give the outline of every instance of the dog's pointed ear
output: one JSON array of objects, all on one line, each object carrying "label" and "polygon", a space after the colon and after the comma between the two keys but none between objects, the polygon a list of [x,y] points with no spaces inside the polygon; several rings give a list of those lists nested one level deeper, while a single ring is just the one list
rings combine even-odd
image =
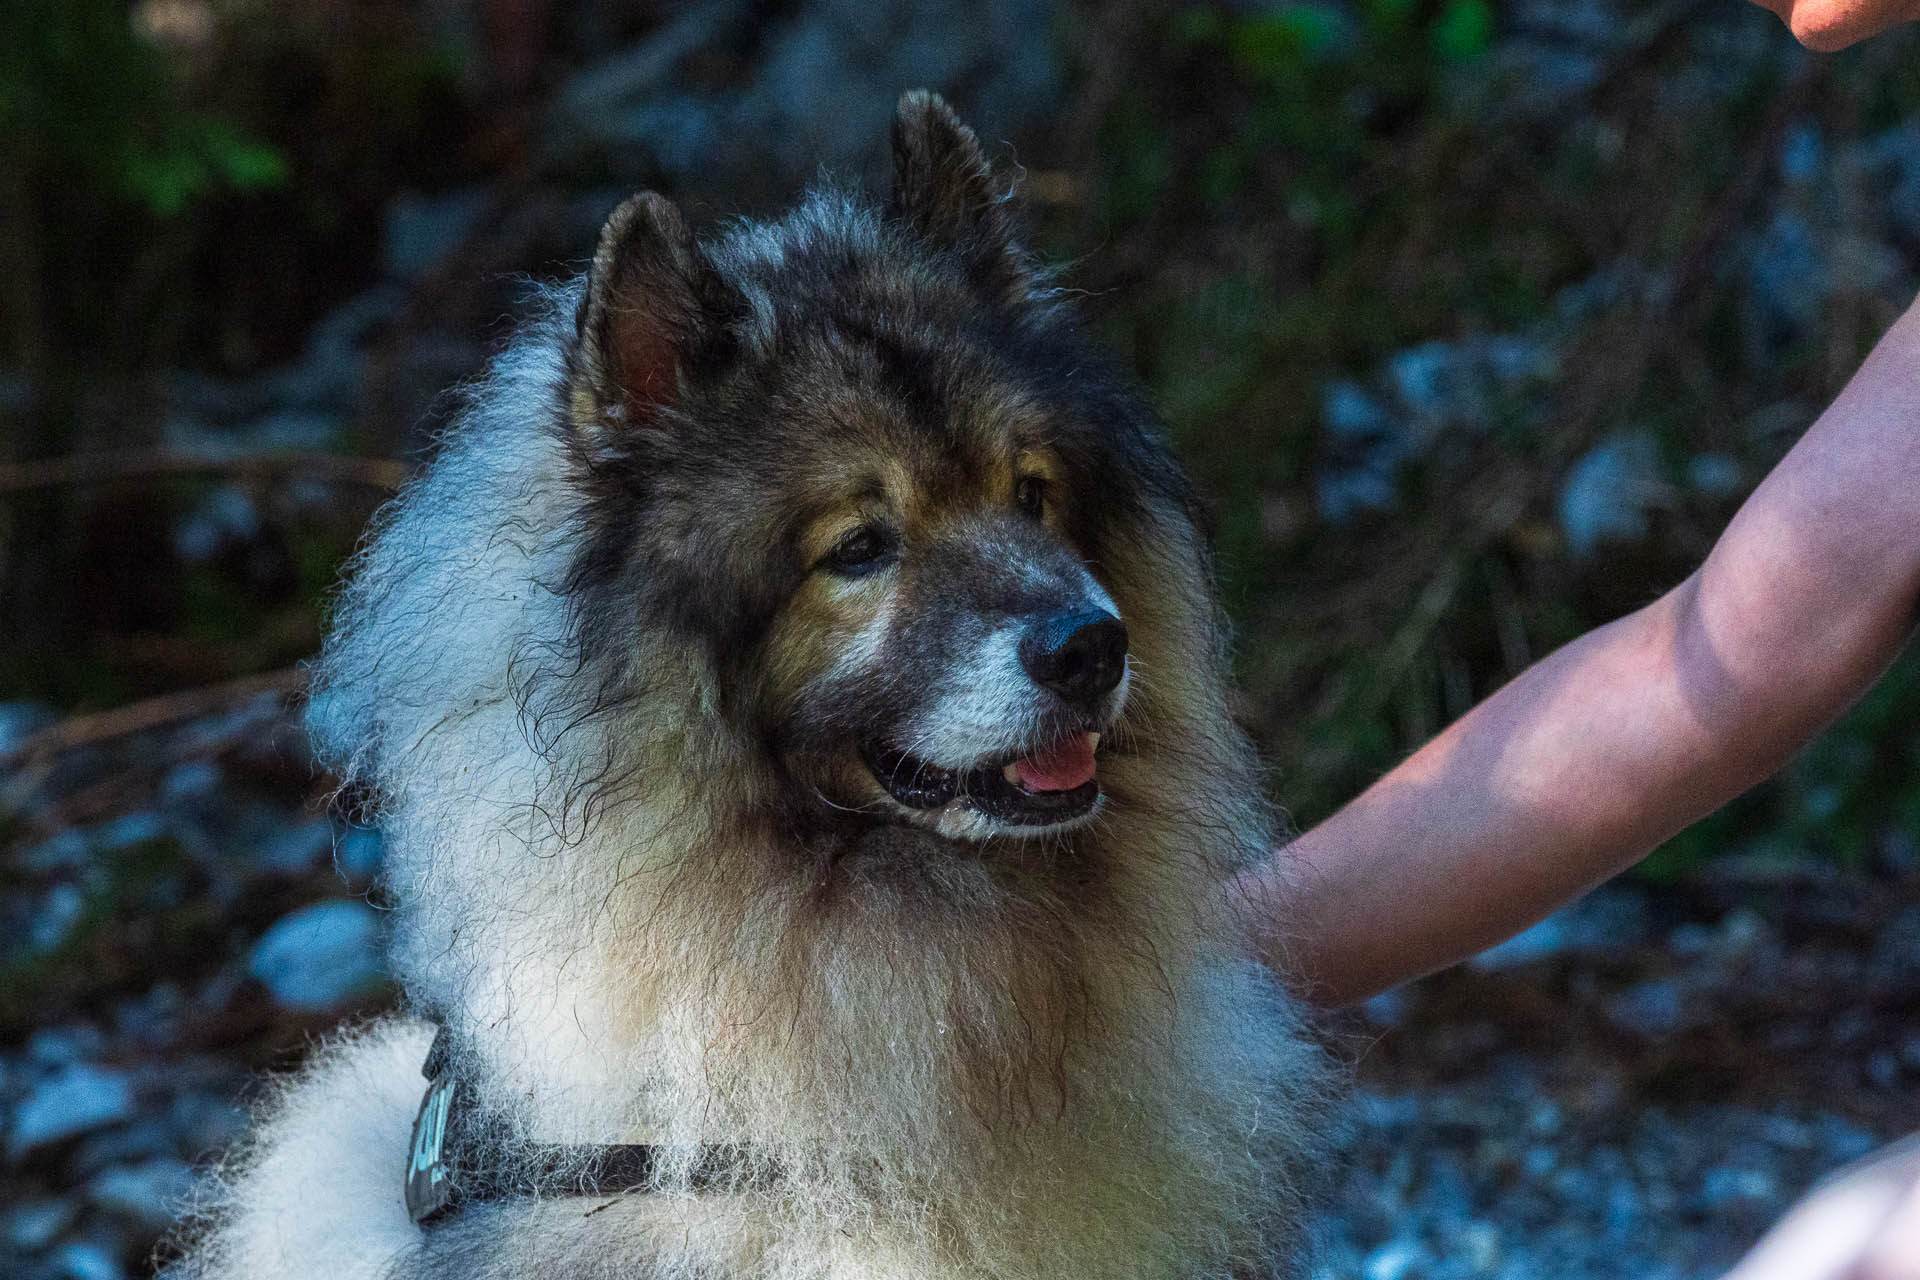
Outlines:
[{"label": "dog's pointed ear", "polygon": [[601,234],[578,315],[579,340],[575,387],[576,407],[609,426],[644,422],[675,399],[685,376],[722,358],[732,338],[731,321],[740,309],[736,292],[725,283],[673,203],[655,192],[644,192],[627,199],[611,214]]},{"label": "dog's pointed ear", "polygon": [[890,211],[938,247],[959,251],[975,279],[1003,301],[1014,304],[1026,298],[1034,287],[1034,272],[1026,254],[1017,244],[1005,206],[1006,192],[997,183],[977,137],[935,92],[914,89],[901,96],[892,129],[894,180]]}]

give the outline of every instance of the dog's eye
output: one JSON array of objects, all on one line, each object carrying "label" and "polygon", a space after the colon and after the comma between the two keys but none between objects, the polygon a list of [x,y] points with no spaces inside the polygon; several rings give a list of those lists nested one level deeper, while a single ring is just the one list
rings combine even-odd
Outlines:
[{"label": "dog's eye", "polygon": [[1015,493],[1016,504],[1023,513],[1037,519],[1044,515],[1046,501],[1047,483],[1044,478],[1037,476],[1022,477],[1017,483]]},{"label": "dog's eye", "polygon": [[869,524],[851,529],[841,537],[821,560],[820,567],[844,577],[861,577],[884,567],[892,558],[893,540],[885,529]]}]

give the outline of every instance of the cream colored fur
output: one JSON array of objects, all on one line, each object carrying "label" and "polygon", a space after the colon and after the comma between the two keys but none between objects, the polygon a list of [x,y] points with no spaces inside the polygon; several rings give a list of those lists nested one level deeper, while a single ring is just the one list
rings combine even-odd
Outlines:
[{"label": "cream colored fur", "polygon": [[[635,623],[644,688],[609,712],[568,648],[569,603],[556,589],[581,530],[554,418],[573,294],[561,294],[549,318],[505,356],[433,468],[391,507],[358,565],[317,678],[310,720],[323,751],[384,823],[397,914],[393,960],[415,1006],[445,1021],[501,1143],[650,1141],[678,1154],[657,1190],[604,1201],[564,1196],[475,1206],[424,1233],[407,1222],[400,1187],[429,1028],[401,1019],[341,1038],[267,1108],[253,1142],[215,1182],[181,1280],[368,1280],[382,1276],[892,1278],[1218,1277],[1292,1274],[1303,1189],[1313,1166],[1327,1077],[1285,994],[1233,946],[1215,885],[1269,838],[1252,757],[1227,718],[1209,597],[1184,513],[1160,512],[1109,589],[1125,612],[1137,661],[1127,721],[1100,777],[1118,803],[1097,821],[1099,882],[1063,892],[1059,842],[996,843],[980,857],[903,858],[883,827],[831,895],[818,892],[819,868],[773,828],[738,816],[761,783],[713,711],[718,695],[700,660]],[[669,1189],[699,1142],[747,1143],[773,1176],[769,1190],[702,1196]]]}]

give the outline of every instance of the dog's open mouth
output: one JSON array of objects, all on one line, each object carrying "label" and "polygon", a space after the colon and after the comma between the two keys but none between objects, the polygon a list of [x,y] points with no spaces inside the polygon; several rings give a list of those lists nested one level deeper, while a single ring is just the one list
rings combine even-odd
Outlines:
[{"label": "dog's open mouth", "polygon": [[935,810],[959,801],[997,822],[1019,826],[1044,826],[1073,820],[1091,812],[1101,797],[1095,756],[1100,734],[1084,732],[1068,736],[1033,752],[963,770],[950,769],[878,743],[863,744],[861,756],[882,787],[901,805],[918,810]]}]

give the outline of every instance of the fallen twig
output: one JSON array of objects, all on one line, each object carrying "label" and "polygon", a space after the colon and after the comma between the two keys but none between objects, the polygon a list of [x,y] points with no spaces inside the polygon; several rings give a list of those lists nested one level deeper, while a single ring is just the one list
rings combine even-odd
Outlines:
[{"label": "fallen twig", "polygon": [[221,455],[198,455],[159,450],[123,450],[72,455],[0,465],[0,494],[43,488],[95,484],[142,476],[204,473],[254,475],[293,473],[324,481],[392,491],[404,481],[408,469],[397,460],[309,452]]},{"label": "fallen twig", "polygon": [[201,716],[266,693],[292,694],[302,687],[305,677],[301,669],[291,667],[207,686],[161,695],[102,711],[75,716],[34,733],[8,751],[0,752],[0,768],[10,768],[82,745],[105,741]]}]

